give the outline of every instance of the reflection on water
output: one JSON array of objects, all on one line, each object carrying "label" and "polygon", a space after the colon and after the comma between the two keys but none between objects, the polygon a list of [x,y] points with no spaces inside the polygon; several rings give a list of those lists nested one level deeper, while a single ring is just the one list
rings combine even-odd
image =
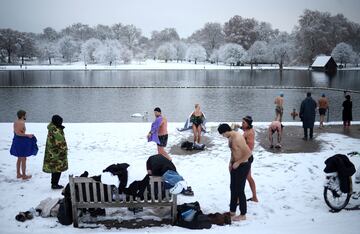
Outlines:
[{"label": "reflection on water", "polygon": [[282,72],[269,70],[255,70],[253,71],[245,70],[163,70],[142,71],[129,70],[127,71],[0,71],[0,86],[40,86],[44,85],[49,86],[54,85],[77,86],[280,86],[317,87],[326,87],[346,89],[360,90],[360,71],[338,71],[336,75],[330,78],[326,73],[306,71],[286,70]]},{"label": "reflection on water", "polygon": [[[275,97],[281,92],[285,94],[284,115],[284,121],[292,121],[290,114],[293,108],[299,110],[301,101],[305,98],[306,90],[245,89],[230,89],[226,88],[216,89],[191,88],[187,89],[95,89],[24,89],[12,88],[8,89],[0,89],[0,122],[9,122],[15,120],[17,109],[24,109],[28,111],[28,122],[48,122],[53,114],[61,114],[66,122],[121,122],[144,121],[140,119],[136,119],[129,117],[134,113],[142,113],[146,111],[150,113],[150,121],[153,117],[152,113],[154,106],[160,106],[170,122],[183,122],[193,109],[195,103],[200,103],[209,121],[240,121],[243,116],[252,115],[255,121],[272,121],[275,115],[273,102]],[[342,103],[344,98],[342,92],[333,91],[313,90],[313,97],[316,101],[324,91],[330,101],[330,121],[341,121]],[[354,120],[360,120],[360,94],[352,93],[353,105],[353,114]]]},{"label": "reflection on water", "polygon": [[[194,103],[200,103],[210,121],[239,121],[244,115],[252,115],[255,121],[271,121],[274,117],[273,99],[282,91],[285,95],[285,108],[284,121],[291,121],[290,113],[293,108],[299,109],[301,102],[307,90],[251,89],[229,89],[225,88],[215,89],[192,88],[184,89],[165,88],[145,89],[101,89],[97,88],[89,89],[46,89],[28,88],[24,89],[12,88],[0,88],[0,122],[14,121],[16,111],[21,108],[27,110],[29,114],[29,121],[38,122],[48,122],[51,116],[56,113],[63,115],[66,122],[118,122],[143,121],[129,117],[134,113],[152,112],[154,106],[161,106],[170,121],[183,121],[193,109]],[[50,86],[54,85],[71,86],[270,86],[325,87],[356,90],[360,90],[360,71],[338,71],[336,75],[332,77],[320,72],[300,71],[277,71],[219,70],[212,71],[204,70],[166,70],[142,71],[131,70],[127,71],[0,71],[0,86]],[[330,98],[330,121],[341,121],[341,106],[343,99],[343,92],[315,90],[313,95],[316,100],[323,92]],[[359,119],[360,94],[353,93],[354,119]]]}]

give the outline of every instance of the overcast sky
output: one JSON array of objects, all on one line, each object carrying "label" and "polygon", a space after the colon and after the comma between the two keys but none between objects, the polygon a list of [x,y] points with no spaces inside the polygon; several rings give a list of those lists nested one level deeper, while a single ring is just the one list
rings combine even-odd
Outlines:
[{"label": "overcast sky", "polygon": [[146,36],[150,36],[151,31],[160,30],[166,27],[175,27],[181,37],[187,37],[196,30],[201,28],[207,22],[218,22],[223,24],[235,15],[254,18],[271,23],[273,27],[290,32],[297,23],[299,17],[306,8],[313,10],[327,11],[333,14],[341,13],[354,22],[360,23],[360,0],[0,0],[0,28],[10,28],[22,31],[39,33],[44,28],[49,26],[59,30],[76,22],[80,22],[92,26],[99,24],[111,25],[120,22],[124,24],[133,24],[141,29]]}]

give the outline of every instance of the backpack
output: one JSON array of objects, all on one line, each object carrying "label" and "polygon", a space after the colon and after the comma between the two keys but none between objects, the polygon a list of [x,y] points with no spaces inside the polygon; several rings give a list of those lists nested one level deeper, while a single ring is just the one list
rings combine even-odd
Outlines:
[{"label": "backpack", "polygon": [[181,144],[181,148],[187,150],[192,150],[193,149],[193,145],[194,145],[192,142],[186,141]]},{"label": "backpack", "polygon": [[212,224],[208,216],[204,215],[202,211],[201,210],[199,202],[195,202],[191,203],[185,203],[181,205],[177,206],[177,216],[176,225],[182,227],[190,229],[210,229],[212,225]]},{"label": "backpack", "polygon": [[61,223],[63,225],[71,225],[73,222],[72,209],[71,200],[69,200],[65,198],[61,199],[60,198],[59,204],[60,204],[58,213],[57,217],[60,224]]}]

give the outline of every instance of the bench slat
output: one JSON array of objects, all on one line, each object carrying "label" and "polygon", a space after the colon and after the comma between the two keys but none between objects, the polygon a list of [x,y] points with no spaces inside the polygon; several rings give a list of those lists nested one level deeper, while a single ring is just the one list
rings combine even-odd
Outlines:
[{"label": "bench slat", "polygon": [[90,190],[89,187],[91,184],[91,183],[86,182],[85,185],[86,200],[87,202],[91,202]]},{"label": "bench slat", "polygon": [[108,197],[108,201],[111,202],[112,200],[112,195],[111,186],[109,185],[107,185]]},{"label": "bench slat", "polygon": [[152,183],[150,184],[151,196],[151,201],[154,202],[155,201],[155,197],[154,186],[155,188],[154,183]]},{"label": "bench slat", "polygon": [[84,202],[83,195],[82,187],[82,183],[78,183],[75,185],[77,185],[79,193],[79,202]]},{"label": "bench slat", "polygon": [[94,202],[97,203],[98,201],[97,192],[96,187],[96,183],[93,182],[91,183],[94,196]]},{"label": "bench slat", "polygon": [[162,186],[161,182],[157,182],[158,192],[158,201],[161,202],[162,202],[162,194],[163,196],[162,192],[162,188],[161,184]]},{"label": "bench slat", "polygon": [[146,188],[144,192],[144,203],[147,203],[148,201],[148,189]]},{"label": "bench slat", "polygon": [[99,183],[100,187],[100,190],[101,202],[105,202],[104,193],[104,187],[102,183]]}]

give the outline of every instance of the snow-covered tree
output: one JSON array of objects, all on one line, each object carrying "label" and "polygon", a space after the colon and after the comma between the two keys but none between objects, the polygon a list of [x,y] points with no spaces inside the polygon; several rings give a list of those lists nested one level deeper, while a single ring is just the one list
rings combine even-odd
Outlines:
[{"label": "snow-covered tree", "polygon": [[139,44],[139,42],[141,35],[141,30],[138,28],[131,24],[132,25],[127,25],[123,27],[122,26],[121,32],[120,41],[123,45],[127,46],[129,50],[133,51],[135,47]]},{"label": "snow-covered tree", "polygon": [[105,40],[102,44],[101,46],[97,47],[95,51],[94,50],[94,55],[97,61],[99,61],[103,63],[109,63],[110,66],[117,61],[119,62],[121,60],[122,46],[118,40]]},{"label": "snow-covered tree", "polygon": [[123,46],[121,47],[120,56],[120,60],[124,62],[123,63],[127,64],[131,62],[133,57],[133,53],[129,48],[128,50],[127,46]]},{"label": "snow-covered tree", "polygon": [[58,40],[59,36],[59,35],[56,30],[50,27],[47,27],[43,29],[43,33],[40,36],[42,40],[50,42],[54,42],[54,41]]},{"label": "snow-covered tree", "polygon": [[222,26],[218,23],[206,23],[202,29],[198,30],[191,35],[187,40],[191,43],[198,43],[202,45],[206,50],[208,56],[210,56],[213,50],[219,48],[219,47],[224,41],[224,35]]},{"label": "snow-covered tree", "polygon": [[360,53],[358,53],[354,52],[352,58],[352,62],[357,68],[359,66],[360,60]]},{"label": "snow-covered tree", "polygon": [[39,59],[43,60],[47,60],[50,66],[52,63],[52,59],[53,59],[59,55],[58,48],[56,42],[40,41],[36,44],[37,49],[39,53]]},{"label": "snow-covered tree", "polygon": [[196,65],[198,61],[201,62],[206,60],[206,51],[204,47],[198,44],[190,44],[186,52],[186,59],[190,61],[194,61],[194,62]]},{"label": "snow-covered tree", "polygon": [[163,60],[165,60],[166,63],[168,60],[172,60],[176,58],[176,53],[177,53],[176,49],[173,45],[173,44],[169,42],[160,46],[157,50],[157,58]]},{"label": "snow-covered tree", "polygon": [[18,40],[20,36],[20,32],[10,29],[0,29],[0,48],[3,52],[6,51],[7,62],[10,63],[15,60],[17,59],[16,56],[17,46]]},{"label": "snow-covered tree", "polygon": [[[108,39],[113,39],[114,37],[113,31],[112,30],[109,26],[100,24],[99,24],[95,26],[93,30],[94,36],[94,38],[98,39],[102,41]],[[90,37],[88,40],[91,39]]]},{"label": "snow-covered tree", "polygon": [[79,52],[79,48],[78,44],[72,37],[68,36],[65,36],[59,40],[58,45],[59,51],[65,61],[70,63],[75,59]]},{"label": "snow-covered tree", "polygon": [[247,52],[247,60],[251,65],[251,69],[253,68],[253,64],[257,64],[259,63],[266,62],[268,53],[267,48],[267,43],[263,41],[255,41],[252,46],[251,46]]},{"label": "snow-covered tree", "polygon": [[351,62],[353,54],[354,53],[352,47],[349,45],[343,42],[340,43],[336,45],[331,54],[334,59],[337,63],[344,64],[346,68],[346,64]]},{"label": "snow-covered tree", "polygon": [[24,64],[24,58],[27,57],[32,57],[36,55],[36,49],[34,40],[26,33],[20,33],[18,38],[17,47],[17,53],[18,55],[21,59],[21,64]]},{"label": "snow-covered tree", "polygon": [[93,28],[89,27],[89,25],[80,23],[76,23],[69,26],[64,29],[60,31],[62,36],[67,36],[71,37],[75,40],[81,41],[85,41],[95,36],[96,34]]},{"label": "snow-covered tree", "polygon": [[172,42],[181,40],[175,28],[166,28],[160,31],[152,31],[151,35],[150,44],[149,55],[150,53],[152,57],[156,55],[157,49],[160,45],[162,45],[167,42]]},{"label": "snow-covered tree", "polygon": [[224,62],[226,64],[235,65],[239,66],[244,60],[246,57],[246,52],[242,46],[234,43],[227,43],[219,48],[219,56],[220,60]]},{"label": "snow-covered tree", "polygon": [[295,48],[294,40],[286,33],[282,33],[269,42],[268,46],[269,60],[271,62],[278,63],[279,67],[281,71],[283,69],[283,65],[284,63],[289,61],[293,55]]},{"label": "snow-covered tree", "polygon": [[176,50],[176,54],[175,58],[177,61],[178,63],[179,59],[181,61],[185,59],[186,57],[186,53],[187,47],[186,43],[185,43],[181,41],[176,41],[172,43]]},{"label": "snow-covered tree", "polygon": [[92,38],[88,40],[81,45],[81,58],[84,59],[85,64],[90,63],[96,63],[96,58],[94,54],[97,48],[101,47],[102,46],[102,42],[100,40],[93,38]]},{"label": "snow-covered tree", "polygon": [[219,49],[214,49],[210,57],[210,61],[213,63],[216,63],[218,66],[218,62],[220,61],[220,56]]}]

